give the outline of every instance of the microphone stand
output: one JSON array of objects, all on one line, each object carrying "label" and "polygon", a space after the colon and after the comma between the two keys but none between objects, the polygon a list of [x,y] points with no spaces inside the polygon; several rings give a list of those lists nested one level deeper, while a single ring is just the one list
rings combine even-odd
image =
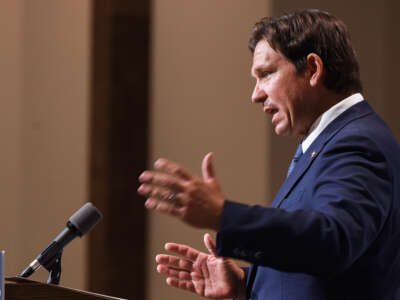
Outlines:
[{"label": "microphone stand", "polygon": [[49,284],[53,284],[58,285],[60,281],[61,275],[61,262],[62,250],[61,250],[47,263],[43,266],[45,269],[49,271],[49,276],[47,282]]}]

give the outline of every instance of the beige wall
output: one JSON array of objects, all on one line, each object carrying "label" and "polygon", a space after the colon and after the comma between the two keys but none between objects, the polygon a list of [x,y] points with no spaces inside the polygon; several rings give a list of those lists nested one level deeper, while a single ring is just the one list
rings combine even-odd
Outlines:
[{"label": "beige wall", "polygon": [[0,110],[1,114],[0,121],[0,134],[1,138],[0,157],[0,199],[1,203],[0,218],[0,248],[6,250],[6,274],[15,274],[16,268],[23,256],[22,239],[20,232],[22,231],[20,211],[20,207],[21,191],[20,192],[22,170],[21,165],[21,127],[22,67],[22,3],[19,1],[10,1],[0,1],[0,36],[2,40],[0,48],[1,49],[0,62]]},{"label": "beige wall", "polygon": [[[0,171],[1,185],[0,194],[2,209],[0,234],[1,248],[6,250],[6,275],[16,275],[63,229],[69,216],[85,202],[87,197],[87,165],[89,74],[89,1],[54,1],[48,0],[26,1],[5,0],[0,3],[0,18],[3,26],[0,26],[0,35],[3,39],[1,60],[0,77],[2,84],[0,91],[2,116],[0,120],[2,141],[1,156],[2,167]],[[68,247],[63,256],[63,269],[62,284],[83,289],[85,285],[85,240],[77,240]],[[47,276],[47,271],[41,270],[31,278],[43,281]]]},{"label": "beige wall", "polygon": [[[250,30],[253,22],[268,13],[268,1],[251,1],[231,0],[215,1],[155,0],[153,6],[152,121],[151,152],[152,161],[159,157],[166,157],[178,161],[200,176],[200,162],[206,153],[213,151],[215,155],[215,168],[225,193],[229,198],[250,203],[265,203],[268,184],[266,169],[268,152],[267,145],[267,134],[269,126],[260,107],[250,103],[250,96],[253,82],[250,76],[251,55],[247,47]],[[149,221],[150,231],[148,289],[149,299],[199,299],[195,296],[169,287],[164,283],[165,278],[155,272],[154,255],[163,251],[164,242],[171,241],[185,243],[204,250],[202,239],[203,231],[193,229],[171,218],[156,214],[150,214]]]}]

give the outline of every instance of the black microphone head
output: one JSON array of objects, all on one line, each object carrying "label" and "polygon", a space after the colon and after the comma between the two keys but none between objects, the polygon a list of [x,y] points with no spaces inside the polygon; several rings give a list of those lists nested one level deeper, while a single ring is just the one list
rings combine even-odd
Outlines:
[{"label": "black microphone head", "polygon": [[70,217],[69,222],[76,228],[77,232],[80,237],[84,235],[90,231],[103,217],[101,213],[92,203],[89,202],[84,205]]}]

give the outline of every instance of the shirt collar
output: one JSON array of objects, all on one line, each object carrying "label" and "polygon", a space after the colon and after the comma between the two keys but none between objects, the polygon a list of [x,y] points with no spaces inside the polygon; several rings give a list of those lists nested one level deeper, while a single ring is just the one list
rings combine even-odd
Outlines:
[{"label": "shirt collar", "polygon": [[356,93],[342,100],[330,108],[317,118],[312,125],[307,136],[302,143],[302,148],[304,154],[313,142],[326,127],[335,119],[341,114],[348,109],[354,105],[364,100],[364,98],[361,93]]}]

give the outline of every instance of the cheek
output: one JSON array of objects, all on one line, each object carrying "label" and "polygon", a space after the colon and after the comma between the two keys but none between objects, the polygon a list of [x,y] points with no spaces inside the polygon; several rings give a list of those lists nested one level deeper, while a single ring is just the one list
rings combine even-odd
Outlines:
[{"label": "cheek", "polygon": [[291,96],[289,92],[284,87],[282,88],[277,88],[274,92],[274,99],[280,110],[286,115],[290,115],[293,109],[291,101]]},{"label": "cheek", "polygon": [[282,96],[285,102],[287,109],[291,112],[289,113],[294,114],[297,109],[297,106],[302,103],[300,103],[300,99],[302,98],[300,94],[302,89],[298,86],[296,81],[295,80],[291,80],[289,79],[286,84],[282,86],[282,91],[283,95]]},{"label": "cheek", "polygon": [[283,103],[287,102],[288,97],[291,93],[290,88],[290,83],[287,79],[286,81],[283,76],[278,76],[273,79],[275,80],[271,80],[269,85],[268,86],[270,95],[274,98],[275,101],[280,103],[281,104],[285,104]]}]

